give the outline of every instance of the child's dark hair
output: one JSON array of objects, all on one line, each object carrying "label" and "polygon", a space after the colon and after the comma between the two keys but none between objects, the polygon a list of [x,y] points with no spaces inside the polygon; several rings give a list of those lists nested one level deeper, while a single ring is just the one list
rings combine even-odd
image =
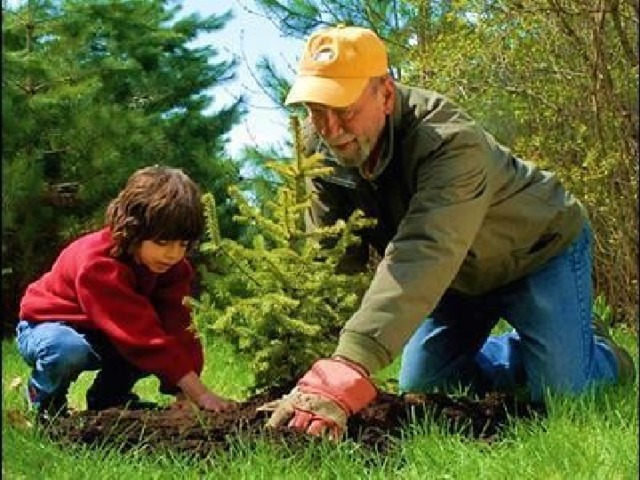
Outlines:
[{"label": "child's dark hair", "polygon": [[106,223],[110,227],[114,243],[111,253],[114,257],[132,253],[132,249],[145,240],[179,240],[188,241],[192,244],[200,238],[204,230],[204,215],[200,189],[188,176],[179,169],[156,165],[140,169],[132,174],[125,187],[108,206],[106,216]]}]

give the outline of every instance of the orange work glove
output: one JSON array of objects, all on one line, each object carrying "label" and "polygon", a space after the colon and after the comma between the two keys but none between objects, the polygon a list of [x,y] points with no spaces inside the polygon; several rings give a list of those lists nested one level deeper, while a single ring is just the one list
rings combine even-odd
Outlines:
[{"label": "orange work glove", "polygon": [[267,423],[267,427],[279,427],[288,422],[289,427],[315,435],[327,434],[335,441],[340,439],[346,427],[347,418],[369,404],[377,396],[377,390],[363,369],[345,360],[332,358],[318,360],[298,382],[295,388],[283,398],[259,407],[260,411],[273,411],[272,415]]}]

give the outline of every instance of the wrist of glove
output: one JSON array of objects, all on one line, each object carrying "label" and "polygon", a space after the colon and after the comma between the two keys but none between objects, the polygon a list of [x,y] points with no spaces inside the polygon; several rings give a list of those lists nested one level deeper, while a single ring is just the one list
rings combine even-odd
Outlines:
[{"label": "wrist of glove", "polygon": [[317,394],[332,401],[344,410],[347,415],[352,415],[368,405],[377,395],[377,390],[364,370],[354,364],[339,358],[318,360],[305,375],[297,382],[298,391],[308,394]]},{"label": "wrist of glove", "polygon": [[377,390],[364,370],[345,360],[334,358],[318,360],[299,381],[291,393],[281,399],[262,406],[257,410],[274,412],[267,423],[268,427],[279,427],[288,423],[289,427],[315,435],[327,434],[336,441],[341,437],[346,427],[347,418],[369,404],[377,396]]}]

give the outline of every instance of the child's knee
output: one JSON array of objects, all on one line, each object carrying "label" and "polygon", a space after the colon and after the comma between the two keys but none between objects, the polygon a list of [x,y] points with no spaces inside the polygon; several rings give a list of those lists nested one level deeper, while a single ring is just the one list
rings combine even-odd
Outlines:
[{"label": "child's knee", "polygon": [[51,338],[41,346],[38,362],[43,369],[48,369],[65,376],[75,376],[88,367],[90,360],[93,353],[90,346],[84,341],[80,335],[72,336],[67,335]]}]

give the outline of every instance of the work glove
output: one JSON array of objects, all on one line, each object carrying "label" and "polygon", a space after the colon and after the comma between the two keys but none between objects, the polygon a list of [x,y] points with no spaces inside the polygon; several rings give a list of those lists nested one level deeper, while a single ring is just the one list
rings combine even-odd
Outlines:
[{"label": "work glove", "polygon": [[282,398],[259,407],[257,411],[273,411],[272,415],[266,425],[271,428],[281,427],[286,424],[293,429],[318,436],[327,434],[334,441],[339,441],[345,430],[348,417],[368,405],[377,396],[377,390],[363,369],[345,360],[334,358],[318,360],[298,382],[296,387],[287,395]]}]

